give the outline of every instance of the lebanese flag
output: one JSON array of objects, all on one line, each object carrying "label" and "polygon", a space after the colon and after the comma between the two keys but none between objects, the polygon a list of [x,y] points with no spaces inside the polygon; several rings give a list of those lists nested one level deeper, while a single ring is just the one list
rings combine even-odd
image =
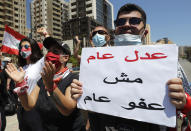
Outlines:
[{"label": "lebanese flag", "polygon": [[[18,55],[19,51],[19,49],[18,49],[20,41],[24,38],[26,38],[25,36],[20,34],[12,29],[6,25],[5,26],[5,30],[3,39],[2,43],[1,52],[11,54]],[[38,44],[41,50],[43,48],[43,44],[42,43],[38,43]]]},{"label": "lebanese flag", "polygon": [[6,25],[5,26],[5,30],[3,39],[2,43],[1,52],[5,53],[18,55],[19,50],[18,49],[20,41],[24,38],[26,37],[22,35],[12,29]]}]

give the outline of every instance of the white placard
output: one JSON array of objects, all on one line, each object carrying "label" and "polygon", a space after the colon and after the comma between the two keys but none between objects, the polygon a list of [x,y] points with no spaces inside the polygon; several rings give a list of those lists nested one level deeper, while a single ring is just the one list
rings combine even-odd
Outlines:
[{"label": "white placard", "polygon": [[117,116],[124,118],[137,120],[155,124],[164,125],[170,127],[175,127],[176,123],[176,111],[175,107],[171,104],[168,95],[168,89],[166,85],[167,81],[173,78],[177,78],[178,47],[174,44],[169,45],[155,45],[133,46],[104,47],[90,48],[83,48],[82,52],[80,70],[80,80],[83,84],[83,93],[82,97],[78,100],[78,108],[91,111]]}]

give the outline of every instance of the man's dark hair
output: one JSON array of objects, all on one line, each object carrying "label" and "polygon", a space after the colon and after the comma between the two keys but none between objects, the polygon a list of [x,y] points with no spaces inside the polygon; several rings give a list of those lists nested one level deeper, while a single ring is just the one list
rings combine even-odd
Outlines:
[{"label": "man's dark hair", "polygon": [[30,58],[31,64],[33,64],[37,62],[40,58],[42,58],[43,55],[37,42],[33,39],[27,38],[25,38],[21,40],[19,44],[19,51],[18,62],[19,66],[23,67],[24,66],[27,64],[26,61],[27,60],[23,58],[20,53],[21,51],[21,46],[22,42],[26,41],[29,42],[29,43],[31,47],[31,54]]},{"label": "man's dark hair", "polygon": [[124,12],[130,13],[130,12],[134,11],[138,11],[141,15],[143,19],[144,27],[146,27],[146,14],[144,10],[140,7],[137,5],[128,3],[128,4],[123,5],[119,10],[117,16],[117,20],[119,16],[119,15]]}]

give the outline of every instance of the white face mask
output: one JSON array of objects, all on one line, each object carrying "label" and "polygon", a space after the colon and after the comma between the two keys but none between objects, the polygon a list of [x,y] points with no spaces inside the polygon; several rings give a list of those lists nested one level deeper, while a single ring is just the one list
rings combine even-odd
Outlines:
[{"label": "white face mask", "polygon": [[116,46],[120,46],[135,45],[141,45],[142,44],[141,40],[142,36],[140,35],[125,34],[120,34],[122,35],[115,35],[114,44]]}]

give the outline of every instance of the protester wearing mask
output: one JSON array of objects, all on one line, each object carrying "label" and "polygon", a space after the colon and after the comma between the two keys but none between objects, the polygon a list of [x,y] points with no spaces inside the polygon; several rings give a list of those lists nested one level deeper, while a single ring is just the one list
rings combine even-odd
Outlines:
[{"label": "protester wearing mask", "polygon": [[[89,42],[92,48],[93,47],[99,47],[110,46],[110,36],[106,28],[102,26],[97,26],[97,28],[96,26],[90,34],[90,38],[89,36],[90,41]],[[74,49],[74,54],[73,52],[75,59],[76,57],[79,62],[80,62],[81,58],[82,57],[78,54],[80,47],[81,39],[80,41],[77,35],[75,38],[76,45]]]},{"label": "protester wearing mask", "polygon": [[97,26],[97,28],[96,26],[92,32],[91,31],[90,38],[90,43],[92,47],[99,47],[110,46],[110,36],[108,32],[105,27],[101,26]]},{"label": "protester wearing mask", "polygon": [[[28,67],[32,66],[34,64],[43,57],[43,55],[41,51],[39,46],[35,40],[29,38],[25,38],[21,40],[19,44],[19,51],[18,62],[18,66],[22,67],[25,71],[26,71]],[[42,129],[43,129],[41,124],[41,120],[38,113],[34,107],[31,111],[26,111],[22,106],[20,102],[19,103],[17,113],[17,115],[19,126],[20,131],[42,131]]]},{"label": "protester wearing mask", "polygon": [[44,131],[58,131],[62,130],[75,131],[85,131],[85,128],[82,117],[78,109],[76,109],[76,101],[71,98],[70,90],[71,90],[70,84],[73,79],[77,79],[78,75],[71,73],[67,67],[67,63],[71,54],[70,50],[67,44],[62,43],[57,41],[51,37],[46,37],[43,43],[44,47],[48,49],[48,52],[45,57],[45,65],[41,74],[42,78],[38,81],[37,85],[29,95],[27,91],[28,86],[26,80],[24,80],[24,72],[21,67],[20,73],[12,64],[8,65],[7,72],[10,76],[10,77],[16,81],[16,91],[18,95],[22,105],[25,110],[30,110],[35,107],[36,111],[38,112],[41,119],[42,126]]},{"label": "protester wearing mask", "polygon": [[[140,45],[142,40],[143,40],[146,33],[145,29],[146,25],[146,15],[143,9],[138,6],[134,4],[126,4],[119,9],[118,13],[117,18],[115,21],[115,37],[114,41],[116,46],[119,46]],[[92,131],[119,131],[123,130],[134,131],[162,131],[169,130],[168,128],[161,126],[153,124],[127,119],[120,118],[112,116],[100,114],[98,113],[90,113],[89,116],[90,122],[90,126]],[[169,96],[172,103],[176,108],[177,110],[181,110],[184,113],[188,113],[191,109],[191,98],[184,90],[185,88],[185,90],[189,88],[188,82],[184,76],[183,72],[179,66],[178,69],[178,73],[180,70],[180,78],[176,78],[172,79],[167,82],[169,92]],[[71,92],[73,99],[77,99],[81,96],[82,92],[82,84],[81,82],[77,80],[73,80],[73,81],[71,85],[72,89]],[[189,125],[186,130],[190,130]],[[187,126],[188,122],[186,125]],[[172,130],[174,129],[169,129]]]},{"label": "protester wearing mask", "polygon": [[[97,28],[96,26],[90,34],[90,38],[89,36],[90,41],[89,42],[92,48],[93,47],[100,47],[111,46],[110,43],[110,36],[106,28],[102,26],[97,26]],[[76,44],[76,46],[74,48],[74,53],[73,53],[75,58],[77,58],[77,59],[80,64],[81,58],[81,57],[78,53],[80,48],[81,40],[80,41],[77,35],[74,40],[75,40]],[[87,118],[86,129],[88,131],[90,128],[89,121]]]},{"label": "protester wearing mask", "polygon": [[[11,59],[8,57],[4,57],[1,59],[2,61],[1,69],[3,69],[0,73],[0,123],[1,121],[0,126],[0,131],[4,131],[6,127],[6,116],[5,107],[9,104],[7,103],[8,101],[8,93],[7,89],[8,79],[9,79],[7,74],[5,70],[6,66],[10,61],[11,63]],[[14,81],[13,83],[11,82],[12,83],[9,82],[10,85],[14,85]]]}]

